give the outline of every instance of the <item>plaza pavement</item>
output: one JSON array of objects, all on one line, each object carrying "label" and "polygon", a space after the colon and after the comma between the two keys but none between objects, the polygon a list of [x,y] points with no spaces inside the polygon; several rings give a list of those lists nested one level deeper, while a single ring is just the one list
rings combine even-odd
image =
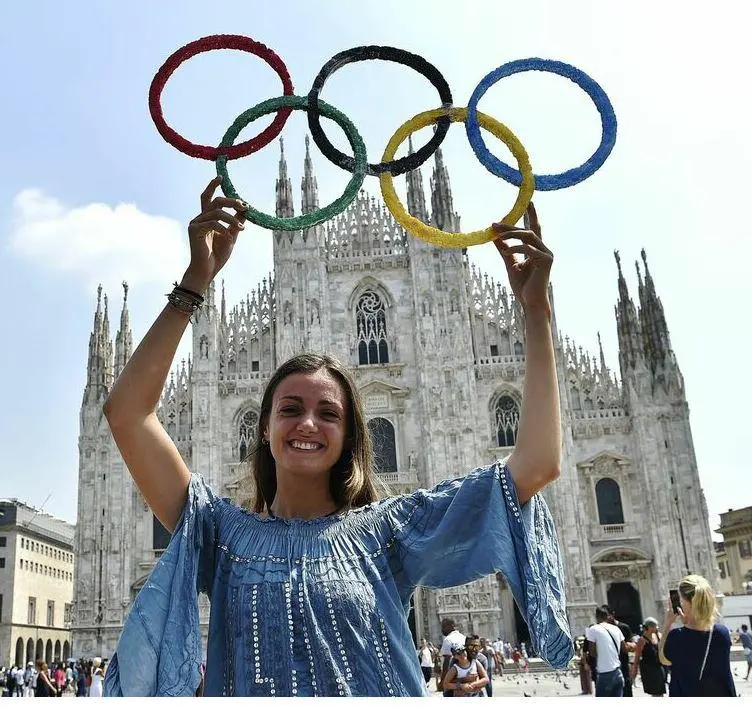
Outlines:
[{"label": "plaza pavement", "polygon": [[[532,671],[528,673],[505,670],[505,675],[493,677],[493,697],[538,697],[577,696],[581,695],[579,672],[571,670],[559,671]],[[749,681],[744,681],[747,665],[746,661],[731,662],[737,694],[746,697],[752,697],[752,673]],[[633,697],[639,697],[644,696],[639,675],[633,688]],[[442,696],[436,689],[436,682],[435,678],[431,680],[429,688],[433,696]],[[531,659],[531,664],[540,660]]]}]

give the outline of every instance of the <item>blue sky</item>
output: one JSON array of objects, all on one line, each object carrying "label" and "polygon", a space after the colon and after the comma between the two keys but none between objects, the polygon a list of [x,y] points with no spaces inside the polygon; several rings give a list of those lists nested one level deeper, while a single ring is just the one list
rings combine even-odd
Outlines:
[{"label": "blue sky", "polygon": [[[748,457],[747,413],[750,396],[747,314],[749,246],[747,167],[751,161],[748,36],[741,3],[720,0],[702,14],[680,3],[551,1],[443,3],[431,2],[224,2],[210,7],[200,2],[62,3],[51,1],[3,3],[0,9],[0,63],[4,97],[1,123],[5,140],[0,151],[0,273],[4,310],[0,373],[0,496],[14,496],[75,521],[78,420],[97,283],[109,293],[112,332],[116,331],[122,297],[120,282],[127,278],[134,339],[137,343],[162,306],[164,294],[186,266],[185,225],[198,211],[198,193],[213,174],[213,164],[184,156],[161,140],[148,115],[147,90],[155,71],[173,50],[201,36],[217,33],[247,34],[275,49],[288,65],[298,94],[305,94],[318,70],[334,53],[359,44],[391,44],[421,54],[440,67],[453,89],[455,105],[465,105],[475,85],[490,70],[509,60],[540,55],[573,63],[597,79],[612,99],[619,121],[619,137],[611,158],[593,178],[569,190],[535,195],[545,235],[556,255],[553,277],[559,328],[594,353],[600,329],[609,366],[618,370],[613,306],[617,295],[613,249],[620,250],[632,295],[636,297],[634,261],[645,246],[685,380],[700,473],[714,527],[719,512],[752,504]],[[581,162],[599,143],[599,121],[587,97],[561,78],[526,74],[506,80],[488,92],[480,107],[514,129],[528,150],[536,172],[560,172]],[[279,80],[260,60],[235,52],[205,54],[179,68],[164,93],[165,114],[175,129],[201,143],[216,143],[235,117],[251,105],[280,93]],[[435,92],[421,76],[383,62],[348,66],[330,79],[321,95],[355,120],[375,161],[398,124],[435,104]],[[456,205],[468,230],[505,215],[516,191],[483,171],[456,125],[444,144]],[[225,274],[229,303],[234,304],[272,269],[271,235],[262,229],[247,229]],[[279,149],[276,144],[230,167],[243,196],[261,209],[272,210]],[[298,196],[304,150],[305,118],[295,113],[283,132],[293,185]],[[313,150],[322,201],[330,201],[342,191],[347,179]],[[492,246],[472,248],[471,258],[501,280],[504,270]],[[331,139],[344,148],[343,135],[330,125]],[[364,187],[378,195],[378,181],[370,178]],[[422,170],[426,186],[431,161]]]}]

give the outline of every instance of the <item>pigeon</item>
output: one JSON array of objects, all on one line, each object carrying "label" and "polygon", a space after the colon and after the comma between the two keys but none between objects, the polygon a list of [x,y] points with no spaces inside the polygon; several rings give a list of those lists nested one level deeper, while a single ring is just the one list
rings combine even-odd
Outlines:
[{"label": "pigeon", "polygon": [[531,697],[531,695],[523,691],[523,696],[526,697]]},{"label": "pigeon", "polygon": [[563,685],[565,689],[569,689],[570,688],[568,684],[565,682],[563,682]]}]

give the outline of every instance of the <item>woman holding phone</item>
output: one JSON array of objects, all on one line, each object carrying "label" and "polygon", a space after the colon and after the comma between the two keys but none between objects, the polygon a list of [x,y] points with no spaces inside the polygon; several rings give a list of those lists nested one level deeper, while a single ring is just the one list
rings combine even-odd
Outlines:
[{"label": "woman holding phone", "polygon": [[[731,635],[726,627],[715,623],[717,615],[715,595],[708,581],[700,575],[688,575],[678,584],[679,606],[675,607],[675,596],[671,595],[659,644],[659,657],[662,664],[671,668],[669,696],[737,696],[730,666]],[[671,629],[678,618],[683,622],[683,627]]]}]

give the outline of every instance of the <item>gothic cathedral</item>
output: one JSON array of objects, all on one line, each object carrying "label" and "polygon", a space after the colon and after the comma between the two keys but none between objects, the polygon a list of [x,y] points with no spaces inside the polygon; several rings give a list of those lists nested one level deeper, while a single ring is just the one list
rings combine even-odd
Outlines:
[{"label": "gothic cathedral", "polygon": [[[159,407],[159,417],[191,469],[200,472],[218,495],[242,501],[246,493],[244,460],[252,445],[263,389],[277,365],[302,350],[332,353],[352,366],[364,397],[376,448],[378,475],[394,494],[426,487],[507,455],[515,444],[525,364],[523,311],[506,289],[477,271],[464,250],[439,249],[405,234],[379,201],[362,192],[349,208],[329,223],[300,232],[274,232],[274,273],[230,310],[213,285],[193,321],[192,357],[172,374]],[[688,571],[699,572],[715,583],[716,567],[704,497],[698,474],[682,376],[672,348],[662,306],[643,252],[644,275],[638,264],[639,305],[629,296],[618,255],[618,299],[615,311],[621,380],[608,370],[602,351],[593,358],[557,330],[555,311],[552,324],[559,375],[564,448],[561,477],[544,492],[555,519],[564,560],[569,621],[576,636],[592,621],[595,605],[608,602],[635,631],[645,615],[661,617],[668,588]],[[107,295],[99,294],[89,348],[87,379],[80,416],[78,504],[72,655],[111,657],[130,606],[169,539],[134,486],[111,437],[101,406],[133,348],[126,286],[115,346],[110,339]],[[455,589],[416,591],[411,619],[415,634],[440,642],[439,621],[452,616],[462,631],[522,642],[528,633],[501,574]],[[425,197],[420,169],[406,176],[410,213],[447,231],[459,231],[460,219],[454,211],[448,173],[438,150],[430,183],[430,210]],[[282,216],[294,215],[292,186],[282,148],[276,191],[276,212]],[[318,208],[318,185],[307,149],[302,182],[302,213]],[[208,600],[201,601],[204,636],[208,626]]]}]

